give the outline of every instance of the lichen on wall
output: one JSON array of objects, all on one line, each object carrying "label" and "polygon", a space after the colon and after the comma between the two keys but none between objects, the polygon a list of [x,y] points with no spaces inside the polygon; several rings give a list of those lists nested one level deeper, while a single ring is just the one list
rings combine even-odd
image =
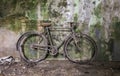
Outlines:
[{"label": "lichen on wall", "polygon": [[[69,27],[69,25],[65,23],[73,21],[78,22],[79,22],[78,29],[81,29],[78,31],[80,31],[89,35],[96,41],[100,50],[100,52],[105,53],[101,55],[105,55],[108,50],[108,44],[105,43],[108,43],[111,37],[114,38],[119,38],[119,34],[120,34],[118,30],[120,29],[119,27],[120,17],[120,1],[118,0],[32,0],[22,1],[12,0],[9,2],[6,0],[4,2],[7,4],[5,5],[4,5],[3,0],[0,3],[1,4],[0,8],[0,27],[6,27],[6,28],[18,33],[19,31],[19,34],[31,30],[36,30],[37,26],[37,20],[44,20],[42,19],[48,20],[46,19],[50,20],[55,23],[53,27]],[[41,4],[38,7],[39,2]],[[38,8],[40,6],[39,10]],[[4,9],[5,7],[5,11]],[[7,7],[9,8],[6,8]]]}]

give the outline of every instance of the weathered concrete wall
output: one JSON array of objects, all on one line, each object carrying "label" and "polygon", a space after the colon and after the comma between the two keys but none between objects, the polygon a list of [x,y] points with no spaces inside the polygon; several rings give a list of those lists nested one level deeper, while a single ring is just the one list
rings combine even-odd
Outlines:
[{"label": "weathered concrete wall", "polygon": [[120,40],[118,41],[119,40],[115,40],[114,43],[113,47],[115,48],[113,48],[112,59],[114,61],[120,61]]},{"label": "weathered concrete wall", "polygon": [[[118,29],[120,29],[119,25],[120,27],[119,21],[120,23],[120,0],[104,0],[102,1],[102,5],[103,11],[102,9],[103,22],[105,33],[106,34],[110,35],[112,32],[112,36],[114,43],[113,41],[114,45],[113,43],[113,48],[111,48],[112,52],[112,60],[119,61],[120,59],[120,46],[119,48],[120,44],[119,31]],[[112,28],[114,27],[117,27],[117,29]],[[111,37],[106,37],[108,39]],[[117,35],[118,35],[118,37],[114,36]]]},{"label": "weathered concrete wall", "polygon": [[19,57],[18,52],[16,50],[16,44],[18,37],[18,35],[12,31],[9,30],[4,28],[0,28],[0,57],[5,56],[9,56],[10,55],[15,57]]},{"label": "weathered concrete wall", "polygon": [[[106,52],[110,52],[111,51],[107,50],[108,48],[104,47],[107,45],[101,42],[104,41],[109,41],[111,33],[112,32],[114,31],[111,27],[114,19],[117,17],[118,21],[120,21],[120,0],[67,0],[49,0],[48,2],[54,1],[53,2],[51,6],[51,12],[53,12],[53,15],[51,16],[54,16],[54,13],[57,12],[58,16],[60,12],[60,15],[63,14],[62,16],[54,17],[53,21],[60,23],[60,24],[64,22],[65,21],[75,21],[73,20],[76,14],[77,18],[78,16],[78,20],[80,23],[79,28],[82,29],[82,28],[85,30],[81,31],[91,35],[95,40],[96,41],[99,48],[99,54],[101,54],[97,57],[102,59],[99,60],[105,59],[106,56],[103,55],[106,55]],[[12,55],[10,54],[16,55],[14,53],[16,49],[15,48],[16,45],[15,44],[18,38],[18,35],[17,35],[13,32],[9,30],[0,28],[0,44],[1,42],[0,49],[0,56],[7,55]],[[120,58],[118,57],[120,56],[115,54],[118,53],[120,51],[118,46],[119,43],[114,43],[117,44],[117,46],[114,47],[117,48],[112,52],[115,57]],[[66,4],[66,1],[67,1],[67,7],[62,6],[58,7],[57,7],[59,4],[59,2],[62,2]],[[17,21],[14,25],[18,24]],[[107,60],[108,58],[108,57],[106,58]],[[97,34],[96,32],[97,29]],[[69,16],[69,20],[68,18]]]}]

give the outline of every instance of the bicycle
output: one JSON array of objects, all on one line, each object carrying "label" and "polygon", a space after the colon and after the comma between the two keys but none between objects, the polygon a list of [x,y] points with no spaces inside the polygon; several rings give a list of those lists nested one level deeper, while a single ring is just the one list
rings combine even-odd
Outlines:
[{"label": "bicycle", "polygon": [[[72,62],[77,63],[87,63],[91,62],[95,58],[97,50],[97,46],[94,40],[89,36],[80,32],[77,32],[76,34],[75,30],[78,24],[79,23],[73,22],[69,22],[70,28],[51,28],[52,23],[50,22],[52,21],[41,21],[41,25],[44,29],[44,32],[41,33],[37,31],[38,32],[34,32],[34,31],[24,33],[18,40],[17,43],[17,50],[19,51],[20,55],[20,56],[24,61],[29,63],[32,62],[36,63],[41,61],[47,58],[48,55],[57,56],[55,55],[59,54],[59,50],[63,45],[63,49],[65,58],[66,58]],[[65,37],[66,38],[62,41],[60,45],[55,45],[53,41],[52,34],[51,36],[51,31],[66,31],[70,33],[69,35]]]}]

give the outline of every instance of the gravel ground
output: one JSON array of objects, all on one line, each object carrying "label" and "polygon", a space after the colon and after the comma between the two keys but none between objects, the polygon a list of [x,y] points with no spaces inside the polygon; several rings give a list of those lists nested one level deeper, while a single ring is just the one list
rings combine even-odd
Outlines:
[{"label": "gravel ground", "polygon": [[37,64],[38,65],[30,66],[28,65],[23,62],[16,62],[9,67],[9,68],[6,67],[8,67],[9,66],[0,66],[1,67],[2,67],[1,69],[0,67],[1,71],[3,68],[6,68],[3,72],[1,72],[0,76],[120,76],[120,62],[96,62],[89,64],[83,64],[85,65],[81,64],[83,65],[73,63],[66,60],[47,60],[43,61]]}]

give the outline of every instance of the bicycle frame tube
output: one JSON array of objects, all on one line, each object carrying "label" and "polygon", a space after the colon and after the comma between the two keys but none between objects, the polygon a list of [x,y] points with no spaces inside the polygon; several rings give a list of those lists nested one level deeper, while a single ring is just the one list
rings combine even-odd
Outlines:
[{"label": "bicycle frame tube", "polygon": [[73,35],[72,34],[71,32],[62,42],[57,48],[59,49],[63,46],[61,45],[65,45],[64,44],[67,40],[69,38]]},{"label": "bicycle frame tube", "polygon": [[46,35],[47,33],[48,45],[54,46],[52,38],[49,27],[46,27],[45,29]]},{"label": "bicycle frame tube", "polygon": [[[52,47],[56,47],[58,50],[63,46],[61,45],[65,45],[64,44],[68,38],[70,38],[74,33],[74,29],[72,28],[57,28],[45,27],[45,32],[48,40],[48,44]],[[61,44],[57,46],[55,45],[54,45],[51,33],[53,31],[61,31],[70,32],[70,34],[64,38],[64,39],[61,43]]]}]

